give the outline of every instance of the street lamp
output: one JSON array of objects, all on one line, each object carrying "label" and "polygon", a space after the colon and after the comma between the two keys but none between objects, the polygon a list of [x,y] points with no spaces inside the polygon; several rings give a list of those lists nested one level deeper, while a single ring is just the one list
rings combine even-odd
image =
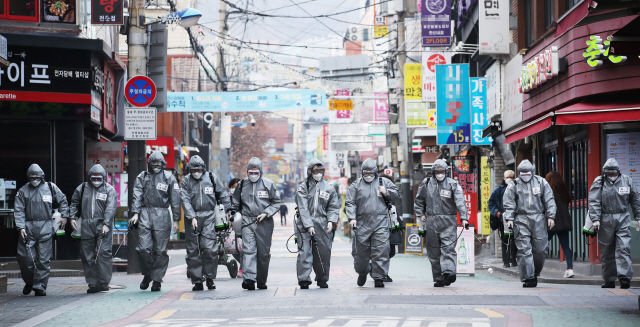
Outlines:
[{"label": "street lamp", "polygon": [[198,20],[202,17],[202,13],[196,9],[188,8],[181,11],[173,12],[161,17],[158,17],[158,20],[152,21],[144,24],[145,26],[159,23],[170,24],[174,23],[184,28],[188,28],[193,26],[197,24]]}]

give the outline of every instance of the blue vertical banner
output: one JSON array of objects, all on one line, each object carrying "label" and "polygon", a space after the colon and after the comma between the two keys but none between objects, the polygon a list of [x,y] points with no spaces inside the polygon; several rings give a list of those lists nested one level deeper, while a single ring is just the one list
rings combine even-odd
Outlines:
[{"label": "blue vertical banner", "polygon": [[471,112],[471,116],[472,122],[471,126],[472,140],[472,145],[492,145],[492,137],[482,138],[482,129],[488,126],[489,120],[486,103],[486,78],[470,78]]},{"label": "blue vertical banner", "polygon": [[471,144],[471,115],[470,102],[469,79],[469,64],[450,64],[448,65],[436,65],[437,111],[437,142],[439,145],[450,144]]}]

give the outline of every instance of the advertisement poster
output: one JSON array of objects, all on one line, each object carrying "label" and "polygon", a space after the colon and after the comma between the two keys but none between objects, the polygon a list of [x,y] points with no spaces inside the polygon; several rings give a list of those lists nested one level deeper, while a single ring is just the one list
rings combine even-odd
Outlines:
[{"label": "advertisement poster", "polygon": [[436,90],[436,72],[435,67],[436,65],[449,64],[451,63],[451,57],[450,52],[423,52],[422,59],[422,80],[423,83],[422,88],[422,102],[436,102],[437,97]]},{"label": "advertisement poster", "polygon": [[114,174],[114,180],[113,186],[116,192],[117,196],[117,207],[124,207],[128,206],[128,174],[123,174],[118,173]]},{"label": "advertisement poster", "polygon": [[522,112],[523,96],[519,89],[519,81],[522,76],[522,55],[517,55],[506,65],[504,74],[505,78],[504,84],[505,82],[504,106],[502,116],[502,131],[507,130],[516,125],[522,121]]},{"label": "advertisement poster", "polygon": [[479,54],[509,54],[509,22],[510,0],[493,0],[491,1],[479,1]]},{"label": "advertisement poster", "polygon": [[413,128],[417,127],[422,128],[436,128],[436,120],[437,116],[435,107],[435,103],[431,102],[413,101],[405,101],[405,112],[406,124],[407,128]]},{"label": "advertisement poster", "polygon": [[451,0],[421,0],[422,44],[423,47],[443,46],[449,46],[451,43]]},{"label": "advertisement poster", "polygon": [[69,23],[73,24],[76,23],[76,0],[43,0],[42,5],[43,10],[42,21],[46,22],[61,23]]},{"label": "advertisement poster", "polygon": [[107,173],[119,173],[123,171],[123,143],[119,142],[87,142],[86,149],[86,162],[85,168],[88,172],[95,164],[101,164]]},{"label": "advertisement poster", "polygon": [[385,93],[375,93],[374,96],[377,97],[383,97],[386,99],[374,99],[374,122],[387,123],[389,122],[389,106],[387,98],[389,94]]},{"label": "advertisement poster", "polygon": [[457,235],[461,235],[457,242],[456,247],[457,258],[456,273],[459,274],[469,274],[474,277],[475,271],[475,265],[474,258],[475,254],[473,229],[471,227],[467,230],[462,227],[457,227]]},{"label": "advertisement poster", "polygon": [[490,137],[482,138],[482,132],[483,128],[487,127],[490,120],[487,114],[486,99],[486,78],[471,78],[470,81],[471,106],[472,110],[472,123],[471,127],[472,137],[472,145],[492,145],[492,138]]},{"label": "advertisement poster", "polygon": [[421,63],[414,63],[412,64],[405,64],[404,68],[405,80],[405,100],[422,100],[422,90]]},{"label": "advertisement poster", "polygon": [[482,214],[481,229],[483,235],[489,235],[491,230],[490,227],[490,212],[488,206],[488,201],[490,197],[491,193],[491,176],[490,170],[488,164],[488,157],[481,157],[481,170],[480,181],[481,189],[481,210]]},{"label": "advertisement poster", "polygon": [[410,254],[414,254],[423,255],[423,237],[419,233],[419,224],[415,224],[407,223],[405,229],[406,227],[405,236],[405,253]]},{"label": "advertisement poster", "polygon": [[[468,157],[453,157],[452,166],[453,178],[458,181],[462,189],[467,210],[470,225],[478,226],[477,221],[477,195],[478,197],[477,191],[478,189],[476,177],[475,157],[470,156]],[[458,217],[458,221],[460,224],[460,220]]]},{"label": "advertisement poster", "polygon": [[630,176],[633,180],[636,190],[640,190],[640,133],[622,133],[620,134],[608,134],[606,137],[607,159],[616,159],[621,169],[619,173]]},{"label": "advertisement poster", "polygon": [[451,64],[449,65],[436,65],[437,97],[437,139],[438,145],[451,144],[471,144],[470,114],[469,73],[469,64]]}]

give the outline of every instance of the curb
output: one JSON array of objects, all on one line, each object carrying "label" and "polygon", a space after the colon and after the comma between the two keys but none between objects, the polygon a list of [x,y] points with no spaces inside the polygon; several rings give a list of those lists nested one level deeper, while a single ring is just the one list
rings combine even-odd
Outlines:
[{"label": "curb", "polygon": [[[84,272],[81,270],[51,270],[50,273],[49,277],[80,277],[84,276]],[[21,272],[19,271],[0,271],[0,276],[5,276],[8,278],[21,278]]]},{"label": "curb", "polygon": [[[578,277],[579,278],[552,278],[539,276],[537,280],[541,283],[557,284],[574,285],[601,285],[604,281],[600,278],[590,278],[586,279]],[[519,270],[513,270],[509,269],[499,266],[493,265],[489,265],[494,271],[499,272],[503,274],[515,277],[519,277]],[[631,280],[631,287],[640,287],[640,279],[635,279],[635,278]],[[616,281],[616,285],[620,287],[619,281]]]}]

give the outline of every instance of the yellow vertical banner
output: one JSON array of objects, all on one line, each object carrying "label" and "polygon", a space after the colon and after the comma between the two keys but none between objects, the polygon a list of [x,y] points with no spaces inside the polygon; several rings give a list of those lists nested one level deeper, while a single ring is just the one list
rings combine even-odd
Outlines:
[{"label": "yellow vertical banner", "polygon": [[421,67],[421,63],[414,63],[410,64],[404,64],[404,73],[405,89],[404,93],[405,97],[405,100],[422,100],[422,86]]},{"label": "yellow vertical banner", "polygon": [[323,139],[325,139],[321,136],[318,136],[317,139],[317,159],[322,160],[323,148]]},{"label": "yellow vertical banner", "polygon": [[481,184],[481,204],[482,220],[481,224],[482,228],[482,235],[490,235],[490,212],[488,207],[488,203],[491,193],[491,176],[487,157],[481,157],[481,176],[480,180]]}]

